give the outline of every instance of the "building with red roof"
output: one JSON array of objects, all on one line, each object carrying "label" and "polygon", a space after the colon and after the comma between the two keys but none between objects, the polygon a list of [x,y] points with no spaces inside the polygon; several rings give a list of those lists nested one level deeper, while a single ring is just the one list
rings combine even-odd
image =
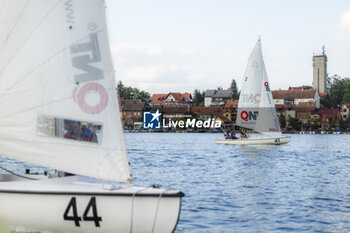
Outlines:
[{"label": "building with red roof", "polygon": [[193,99],[191,94],[186,92],[187,93],[182,93],[170,92],[172,93],[164,94],[153,94],[152,96],[152,100],[150,104],[151,104],[152,108],[161,108],[165,106],[185,106],[189,107],[192,105],[192,101]]},{"label": "building with red roof", "polygon": [[316,109],[320,107],[320,97],[317,91],[312,89],[308,89],[306,90],[278,90],[272,91],[272,95],[274,100],[275,105],[280,104],[293,104],[297,105],[302,102],[315,102]]},{"label": "building with red roof", "polygon": [[232,122],[235,122],[236,120],[237,115],[238,101],[240,100],[235,100],[231,98],[232,99],[227,100],[224,106],[224,109],[223,116],[227,119]]},{"label": "building with red roof", "polygon": [[133,125],[134,123],[135,122],[142,121],[143,115],[143,114],[144,109],[145,111],[146,103],[139,99],[125,99],[121,98],[120,102],[122,117],[122,121],[124,124],[125,125]]},{"label": "building with red roof", "polygon": [[160,108],[165,103],[166,99],[166,98],[168,94],[153,94],[152,96],[150,105],[155,108]]},{"label": "building with red roof", "polygon": [[193,106],[191,110],[192,114],[198,117],[199,118],[204,119],[215,118],[221,116],[222,116],[223,112],[223,108],[221,107],[205,107]]}]

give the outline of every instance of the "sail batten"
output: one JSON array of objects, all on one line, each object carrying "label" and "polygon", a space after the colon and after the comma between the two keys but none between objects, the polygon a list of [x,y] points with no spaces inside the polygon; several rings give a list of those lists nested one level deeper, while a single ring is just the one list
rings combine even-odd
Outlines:
[{"label": "sail batten", "polygon": [[0,107],[2,111],[0,115],[0,154],[19,160],[71,173],[103,179],[125,182],[130,181],[130,169],[125,147],[115,88],[114,71],[111,58],[105,19],[104,2],[100,0],[38,0],[34,1],[4,1],[0,14],[0,25],[10,25],[0,32],[0,78]]},{"label": "sail batten", "polygon": [[281,131],[272,96],[271,89],[262,55],[261,42],[259,39],[249,58],[243,81],[238,104],[238,110],[236,124],[242,127],[248,128],[260,133],[272,135],[281,135]]}]

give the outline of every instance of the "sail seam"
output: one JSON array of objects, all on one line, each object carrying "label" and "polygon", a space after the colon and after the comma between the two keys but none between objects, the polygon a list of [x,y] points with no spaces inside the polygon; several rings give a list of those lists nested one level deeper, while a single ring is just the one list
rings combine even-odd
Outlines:
[{"label": "sail seam", "polygon": [[[11,113],[11,114],[0,117],[0,120],[5,119],[9,117],[12,117],[17,115],[23,113],[40,108],[46,106],[50,105],[54,103],[58,103],[64,101],[68,99],[69,99],[73,98],[71,96],[69,97],[65,97],[65,98],[54,101],[49,102],[45,104],[43,104],[39,106],[33,106],[30,108],[25,109],[22,111],[14,113]],[[17,102],[12,99],[10,100],[13,102],[18,104],[22,104],[19,102]]]},{"label": "sail seam", "polygon": [[[42,62],[30,71],[29,72],[25,74],[19,79],[9,87],[6,89],[7,91],[12,89],[13,87],[17,85],[25,79],[31,74],[54,58],[62,53],[66,50],[70,48],[71,44],[70,45],[65,47],[59,51],[55,53],[47,58]],[[91,35],[87,35],[72,43],[73,44],[77,43],[85,39]],[[7,95],[8,93],[6,92],[2,94],[0,94],[1,95]],[[96,32],[100,32],[104,30],[102,29],[98,31]],[[1,72],[0,74],[1,76]]]},{"label": "sail seam", "polygon": [[4,3],[5,5],[6,0],[4,0],[0,8],[0,16],[1,14],[3,9]]},{"label": "sail seam", "polygon": [[[10,37],[19,20],[21,17],[27,6],[29,1],[27,0],[27,1],[21,12],[17,18],[16,18],[15,22],[9,32],[6,36],[6,40],[5,41],[0,48],[0,55],[2,51],[2,50],[5,46],[9,40]],[[5,3],[5,1],[4,1],[0,10],[0,14],[2,13],[3,7]]]},{"label": "sail seam", "polygon": [[9,60],[6,63],[0,72],[1,75],[5,69],[9,63],[10,63],[13,58],[23,46],[28,39],[32,36],[33,32],[37,30],[37,29],[41,24],[44,20],[45,19],[52,13],[63,0],[61,0],[50,10],[49,11],[39,22],[31,32],[26,38],[27,39],[23,40],[19,47],[16,50],[11,56]]}]

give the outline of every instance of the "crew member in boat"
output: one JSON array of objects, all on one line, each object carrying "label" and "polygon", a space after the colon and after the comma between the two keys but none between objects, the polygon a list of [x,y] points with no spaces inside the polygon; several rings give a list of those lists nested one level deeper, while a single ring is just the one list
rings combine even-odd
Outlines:
[{"label": "crew member in boat", "polygon": [[83,141],[87,141],[96,143],[98,142],[97,140],[97,136],[95,132],[89,128],[87,123],[86,122],[82,122],[80,138]]},{"label": "crew member in boat", "polygon": [[231,139],[228,129],[227,128],[224,132],[225,139]]},{"label": "crew member in boat", "polygon": [[64,135],[64,138],[77,140],[79,139],[80,127],[78,122],[77,121],[69,120],[64,120],[64,128],[66,132]]},{"label": "crew member in boat", "polygon": [[234,129],[233,128],[230,134],[230,139],[238,139],[238,136],[237,138],[236,133]]},{"label": "crew member in boat", "polygon": [[65,120],[64,123],[64,128],[66,132],[64,136],[64,138],[82,141],[86,141],[96,143],[98,143],[96,133],[88,127],[88,123],[86,122],[82,122],[70,120]]},{"label": "crew member in boat", "polygon": [[241,138],[248,138],[248,133],[247,135],[246,129],[242,128],[241,131]]}]

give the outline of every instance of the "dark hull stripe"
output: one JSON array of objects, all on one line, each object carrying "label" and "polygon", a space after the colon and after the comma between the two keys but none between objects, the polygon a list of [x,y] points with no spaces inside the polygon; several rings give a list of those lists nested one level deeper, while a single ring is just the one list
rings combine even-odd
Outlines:
[{"label": "dark hull stripe", "polygon": [[[2,193],[23,194],[50,195],[73,195],[94,196],[126,196],[147,197],[159,197],[160,195],[161,194],[149,193],[135,193],[137,194],[131,193],[118,193],[98,192],[59,192],[55,191],[51,192],[47,191],[31,191],[11,190],[0,190],[0,194]],[[184,192],[183,194],[180,190],[179,192],[170,194],[164,193],[163,192],[162,197],[184,197]]]}]

